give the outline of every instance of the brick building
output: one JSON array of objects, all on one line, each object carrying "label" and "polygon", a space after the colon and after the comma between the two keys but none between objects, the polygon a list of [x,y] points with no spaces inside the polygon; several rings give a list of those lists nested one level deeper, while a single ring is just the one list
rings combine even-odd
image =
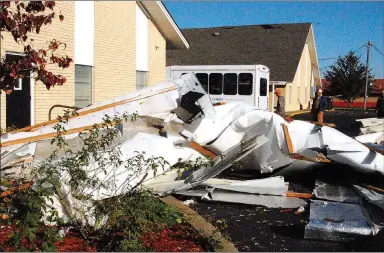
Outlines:
[{"label": "brick building", "polygon": [[[41,122],[48,120],[49,109],[55,104],[82,107],[121,95],[165,80],[166,76],[166,48],[189,48],[188,43],[180,31],[177,25],[161,1],[145,1],[141,2],[129,1],[56,1],[55,11],[65,16],[64,22],[60,22],[57,14],[51,25],[43,27],[38,35],[32,35],[35,48],[44,48],[47,41],[54,39],[65,42],[67,46],[63,53],[74,59],[74,63],[68,69],[50,68],[53,72],[66,76],[67,82],[62,86],[57,86],[47,90],[43,84],[31,78],[21,80],[21,86],[10,95],[6,95],[3,91],[0,98],[1,116],[1,127],[16,125],[20,127]],[[23,57],[23,46],[15,43],[12,37],[9,33],[4,32],[1,41],[1,57]],[[53,109],[52,116],[62,113],[62,108]]]}]

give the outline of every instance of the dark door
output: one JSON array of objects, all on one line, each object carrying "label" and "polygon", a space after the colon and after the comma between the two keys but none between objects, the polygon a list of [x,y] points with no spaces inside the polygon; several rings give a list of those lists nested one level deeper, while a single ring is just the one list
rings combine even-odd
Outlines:
[{"label": "dark door", "polygon": [[[17,86],[14,91],[10,94],[6,96],[6,127],[12,127],[21,128],[30,125],[31,121],[31,113],[30,115],[31,107],[31,97],[30,80],[30,76],[22,78],[20,83],[20,80]],[[6,54],[6,58],[10,60],[16,60],[21,58],[22,56]]]}]

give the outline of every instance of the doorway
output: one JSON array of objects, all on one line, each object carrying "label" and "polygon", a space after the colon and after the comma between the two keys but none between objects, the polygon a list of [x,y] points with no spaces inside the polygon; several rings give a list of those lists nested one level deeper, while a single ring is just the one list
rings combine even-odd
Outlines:
[{"label": "doorway", "polygon": [[[31,80],[30,76],[19,79],[17,84],[14,90],[11,94],[6,94],[6,126],[9,127],[22,128],[31,125]],[[9,61],[13,61],[21,59],[24,56],[17,54],[13,54],[7,53],[5,58]]]}]

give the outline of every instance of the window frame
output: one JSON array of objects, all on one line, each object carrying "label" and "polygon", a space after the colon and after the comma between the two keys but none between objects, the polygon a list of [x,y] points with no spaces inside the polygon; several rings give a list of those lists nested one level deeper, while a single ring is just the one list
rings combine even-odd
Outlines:
[{"label": "window frame", "polygon": [[[201,85],[205,91],[209,94],[209,73],[205,72],[197,72],[199,73],[195,73],[195,75]],[[198,77],[198,75],[205,75],[207,76],[206,80],[207,84],[206,85],[207,89],[204,89],[205,84],[204,86],[203,84]]]},{"label": "window frame", "polygon": [[[136,89],[137,91],[148,87],[148,73],[149,73],[148,71],[136,70]],[[138,85],[138,74],[145,74],[145,82],[144,86],[143,84]]]},{"label": "window frame", "polygon": [[[262,77],[260,77],[259,82],[259,96],[264,96],[262,97],[268,96],[268,80],[266,78]],[[261,94],[262,88],[262,80],[265,80],[265,94],[263,95]]]},{"label": "window frame", "polygon": [[[93,104],[94,94],[93,95],[94,83],[93,85],[94,79],[94,67],[90,65],[76,64],[75,65],[75,106],[81,108],[83,108]],[[90,86],[89,97],[89,101],[88,105],[84,106],[80,106],[77,102],[76,96],[77,94],[76,89],[78,84],[81,83],[83,84],[87,82],[79,82],[76,75],[76,68],[78,67],[82,67],[89,68],[90,72],[89,78],[90,76],[90,83],[89,81]]]},{"label": "window frame", "polygon": [[[238,82],[239,78],[238,77],[238,73],[235,73],[225,72],[223,76],[223,90],[222,95],[227,96],[233,96],[238,95]],[[234,94],[226,94],[226,81],[225,83],[226,79],[226,75],[227,76],[230,75],[235,75],[236,84],[234,85],[236,85],[235,92]],[[233,84],[228,84],[231,85]]]},{"label": "window frame", "polygon": [[[208,87],[208,91],[209,95],[215,95],[220,96],[218,95],[223,95],[223,82],[224,74],[221,72],[211,72],[210,74],[209,72]],[[211,75],[221,75],[221,88],[220,92],[222,93],[218,94],[211,93]]]},{"label": "window frame", "polygon": [[[240,72],[238,75],[238,95],[243,96],[252,96],[254,93],[254,73],[246,72]],[[240,75],[249,75],[252,77],[250,78],[251,82],[250,84],[251,86],[251,93],[249,94],[240,94]]]}]

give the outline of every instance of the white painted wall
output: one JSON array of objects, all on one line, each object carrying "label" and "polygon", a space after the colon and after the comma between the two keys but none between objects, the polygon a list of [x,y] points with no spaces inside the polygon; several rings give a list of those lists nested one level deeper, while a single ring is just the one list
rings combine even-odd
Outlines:
[{"label": "white painted wall", "polygon": [[94,1],[75,1],[75,64],[78,64],[92,66],[94,65]]},{"label": "white painted wall", "polygon": [[149,44],[148,37],[148,20],[147,18],[138,5],[136,5],[136,70],[141,71],[148,71],[148,42]]}]

